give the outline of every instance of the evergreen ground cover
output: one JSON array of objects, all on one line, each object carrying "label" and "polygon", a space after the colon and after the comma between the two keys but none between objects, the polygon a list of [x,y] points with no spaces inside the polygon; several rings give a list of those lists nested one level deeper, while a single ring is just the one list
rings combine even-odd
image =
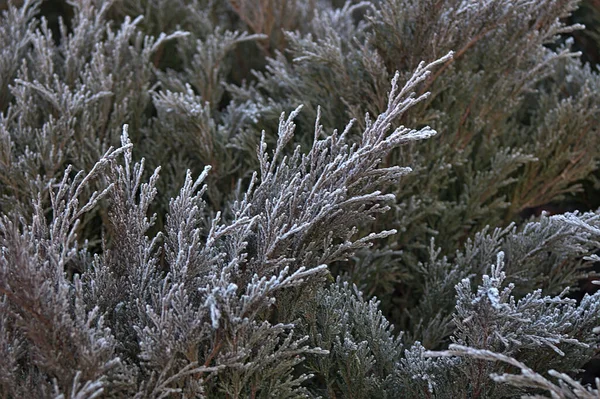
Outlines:
[{"label": "evergreen ground cover", "polygon": [[85,0],[0,2],[0,398],[462,398],[600,398],[593,368],[600,355],[600,278],[594,268],[600,258],[599,172],[600,146],[599,3],[571,0]]}]

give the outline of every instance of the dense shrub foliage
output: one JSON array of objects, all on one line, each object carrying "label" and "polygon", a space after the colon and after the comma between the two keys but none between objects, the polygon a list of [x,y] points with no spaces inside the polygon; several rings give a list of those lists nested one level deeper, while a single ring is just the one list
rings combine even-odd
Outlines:
[{"label": "dense shrub foliage", "polygon": [[[597,49],[597,26],[583,30],[600,13],[592,0],[580,7],[578,0],[196,0],[0,1],[0,386],[0,398],[296,398],[506,398],[510,397],[599,398],[597,383],[579,373],[599,354],[600,298],[592,268],[600,248],[600,222],[597,167],[600,160],[600,77],[593,52],[582,57],[578,49]],[[578,285],[589,291],[574,300]]]}]

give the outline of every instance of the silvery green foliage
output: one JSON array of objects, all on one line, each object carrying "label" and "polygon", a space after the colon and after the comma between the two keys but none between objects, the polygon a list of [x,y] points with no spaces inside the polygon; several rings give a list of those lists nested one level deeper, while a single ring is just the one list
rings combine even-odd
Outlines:
[{"label": "silvery green foliage", "polygon": [[[548,395],[539,394],[522,396],[528,398],[547,399],[545,398],[576,399],[596,399],[600,397],[599,391],[589,386],[585,386],[567,374],[558,372],[555,370],[549,370],[548,373],[552,378],[558,380],[558,384],[554,383],[551,379],[536,372],[525,364],[505,355],[482,349],[476,349],[455,344],[451,344],[449,350],[442,352],[429,352],[426,356],[450,356],[467,357],[484,361],[497,362],[503,362],[520,370],[521,374],[507,374],[509,373],[498,374],[494,373],[489,376],[496,382],[507,384],[519,388],[534,389],[537,391],[545,391]],[[600,382],[596,378],[596,387]]]},{"label": "silvery green foliage", "polygon": [[[441,255],[441,249],[436,247],[432,239],[430,250],[430,260],[419,265],[419,273],[424,279],[424,289],[418,300],[412,320],[418,327],[413,339],[420,339],[429,347],[437,347],[451,331],[451,314],[455,305],[453,298],[455,287],[464,278],[484,275],[488,265],[495,261],[499,251],[504,253],[504,272],[508,281],[516,284],[515,289],[520,297],[537,289],[549,294],[560,294],[564,288],[575,284],[582,270],[590,266],[589,261],[583,258],[596,250],[598,239],[586,229],[566,222],[563,215],[550,216],[543,214],[538,220],[532,221],[518,228],[512,224],[505,229],[497,228],[490,232],[487,227],[465,242],[464,248],[460,250],[451,258]],[[579,214],[568,214],[568,220],[579,221],[583,223],[595,221],[597,217],[594,213]]]},{"label": "silvery green foliage", "polygon": [[84,264],[89,261],[87,249],[78,243],[76,231],[82,214],[89,211],[107,194],[111,187],[92,194],[88,201],[79,202],[82,192],[92,179],[97,179],[106,169],[109,163],[127,148],[115,150],[110,149],[88,174],[80,172],[73,177],[69,176],[72,169],[68,168],[59,182],[51,181],[50,191],[52,219],[48,222],[39,198],[34,205],[35,210],[30,221],[3,215],[0,224],[0,236],[2,252],[0,258],[0,291],[3,297],[0,329],[2,337],[3,373],[0,388],[3,396],[13,397],[26,396],[42,397],[66,395],[70,397],[94,397],[108,384],[112,385],[114,394],[118,395],[131,377],[130,372],[117,353],[119,346],[101,309],[85,300],[86,288],[78,275],[68,280],[64,269],[71,263]]},{"label": "silvery green foliage", "polygon": [[[2,391],[14,397],[20,389],[15,376],[22,373],[34,381],[48,379],[48,383],[37,386],[43,396],[52,388],[57,395],[163,397],[177,393],[187,397],[206,395],[295,397],[309,392],[303,384],[313,375],[294,371],[307,355],[326,355],[328,351],[308,343],[309,335],[297,335],[294,320],[277,313],[278,295],[292,291],[301,295],[306,288],[321,286],[328,272],[325,264],[345,257],[392,232],[385,231],[361,237],[356,235],[358,223],[386,210],[385,203],[394,197],[380,192],[408,171],[403,167],[379,167],[382,157],[401,144],[433,136],[432,129],[411,130],[402,126],[390,131],[392,122],[428,95],[415,96],[413,89],[451,54],[437,62],[420,65],[411,79],[400,89],[397,74],[389,94],[388,109],[374,120],[367,118],[362,143],[350,146],[345,142],[347,130],[324,137],[317,119],[312,150],[303,154],[298,146],[291,158],[281,155],[294,133],[293,119],[300,109],[280,118],[278,141],[270,157],[263,138],[258,150],[260,174],[255,174],[246,192],[230,207],[228,221],[217,212],[205,230],[203,224],[205,187],[201,186],[210,167],[194,181],[189,173],[179,195],[171,201],[164,233],[149,234],[156,217],[147,216],[157,192],[158,168],[144,180],[144,160],[134,163],[128,129],[124,129],[121,148],[108,151],[87,176],[80,172],[71,180],[69,167],[60,183],[48,183],[52,210],[48,221],[38,200],[31,225],[20,225],[5,215],[3,224],[2,291],[5,301],[2,327],[10,333],[7,338],[28,349],[23,352],[11,353],[12,344],[5,347],[15,371],[3,382]],[[102,198],[110,202],[102,253],[94,255],[75,240],[82,215],[91,210]],[[91,180],[103,176],[105,190],[92,193],[86,203],[78,204]],[[46,324],[59,323],[43,331],[51,337],[39,336],[35,329],[41,318]],[[71,284],[63,271],[69,263],[76,274]],[[41,368],[21,368],[24,358]],[[75,354],[85,367],[69,362]],[[294,314],[298,301],[285,311]],[[71,373],[60,373],[60,368],[70,367]],[[78,342],[88,333],[91,341]],[[66,330],[67,342],[58,337]],[[123,153],[123,163],[114,159]]]},{"label": "silvery green foliage", "polygon": [[[600,317],[596,298],[587,297],[578,306],[575,300],[564,298],[564,294],[552,297],[543,295],[541,288],[517,300],[511,295],[515,287],[513,283],[503,284],[506,278],[504,271],[504,253],[499,251],[496,264],[491,266],[490,275],[485,274],[476,292],[473,292],[469,279],[464,279],[456,286],[457,294],[456,312],[453,317],[457,330],[454,334],[456,343],[481,348],[486,348],[512,355],[518,352],[536,351],[537,361],[536,368],[552,366],[552,358],[543,358],[541,349],[552,349],[550,355],[558,355],[562,364],[569,361],[570,356],[576,361],[580,356],[579,349],[593,345],[596,338],[591,332],[592,328],[573,322],[579,319],[575,312],[588,313],[593,316],[587,321],[592,324],[596,323]],[[482,335],[482,326],[493,333]],[[565,349],[559,349],[559,345]]]},{"label": "silvery green foliage", "polygon": [[403,116],[402,123],[433,126],[444,133],[420,146],[410,146],[394,152],[387,161],[391,164],[410,164],[414,172],[402,179],[395,192],[394,216],[369,228],[396,230],[403,233],[383,241],[373,250],[360,252],[349,271],[347,267],[339,269],[366,292],[379,294],[383,306],[396,323],[403,325],[403,315],[395,309],[412,308],[414,299],[405,293],[423,290],[423,280],[414,278],[415,265],[427,261],[430,236],[437,234],[443,255],[451,257],[461,244],[486,226],[506,226],[528,210],[560,199],[581,189],[580,182],[594,170],[598,159],[589,146],[596,145],[599,107],[594,91],[599,80],[597,71],[582,66],[568,40],[561,46],[548,47],[559,35],[583,27],[565,25],[562,19],[578,2],[531,1],[422,1],[386,0],[374,2],[348,2],[345,8],[317,12],[303,32],[288,32],[289,54],[269,58],[265,72],[256,72],[256,83],[230,91],[239,102],[253,100],[262,115],[269,116],[279,108],[288,109],[301,98],[307,111],[298,124],[308,126],[319,104],[324,111],[323,125],[337,126],[349,116],[358,118],[363,112],[379,113],[385,106],[385,83],[395,70],[408,71],[423,59],[434,59],[452,49],[456,55],[432,75],[419,90],[432,90],[433,96]]},{"label": "silvery green foliage", "polygon": [[[418,322],[428,321],[417,336],[428,340],[427,347],[438,347],[449,334],[451,341],[474,350],[483,349],[514,357],[514,362],[527,361],[534,370],[543,373],[553,369],[563,373],[578,368],[596,353],[598,346],[597,326],[600,321],[600,294],[588,295],[579,303],[565,297],[565,291],[556,295],[542,293],[542,289],[532,289],[528,280],[518,277],[524,265],[545,248],[544,252],[555,246],[557,252],[542,254],[547,261],[560,254],[577,259],[597,247],[599,241],[575,224],[588,225],[599,220],[596,213],[549,217],[545,216],[538,222],[530,222],[519,231],[512,227],[489,234],[485,230],[456,257],[460,264],[451,265],[447,259],[437,259],[436,263],[422,267],[437,269],[439,279],[431,282],[430,291],[426,292],[415,316],[435,315]],[[390,347],[393,342],[388,320],[381,320],[377,302],[371,300],[368,312],[357,312],[358,304],[345,309],[337,292],[332,285],[328,292],[317,295],[318,312],[314,312],[314,305],[308,303],[304,312],[309,331],[314,331],[322,347],[333,348],[327,362],[320,358],[311,363],[334,395],[344,392],[365,392],[359,397],[424,397],[431,396],[444,398],[467,397],[503,398],[523,392],[494,382],[488,375],[500,370],[499,366],[483,362],[446,358],[432,359],[419,341],[403,352],[401,345]],[[337,282],[353,303],[366,305],[357,289],[351,290],[346,283]],[[366,369],[354,367],[345,372],[354,378],[343,379],[328,369],[343,370],[355,361],[369,365]],[[378,330],[389,334],[375,345],[372,335]],[[377,366],[393,365],[381,379]],[[366,320],[355,321],[360,313],[371,316]],[[381,357],[381,345],[385,344],[387,356]],[[457,293],[454,301],[446,289]],[[476,288],[471,283],[473,279],[480,282]],[[404,337],[403,341],[412,341],[416,337]],[[351,334],[346,332],[348,324],[352,326]],[[432,248],[432,257],[440,253]],[[520,290],[529,293],[514,296]],[[346,360],[339,352],[352,357]],[[512,251],[509,258],[503,250]],[[348,344],[335,346],[335,341]],[[510,274],[514,282],[507,283]],[[446,335],[436,336],[440,331]]]},{"label": "silvery green foliage", "polygon": [[[225,18],[222,2],[211,0],[116,0],[111,0],[110,14],[121,19],[127,16],[133,18],[140,16],[144,17],[141,23],[145,32],[156,36],[162,33],[171,33],[180,29],[184,29],[194,34],[211,33],[214,27],[223,21],[212,19],[218,17]],[[101,6],[104,1],[100,0],[93,0],[96,7]]]},{"label": "silvery green foliage", "polygon": [[[530,375],[532,369],[539,373],[546,372],[555,377],[566,371],[576,369],[579,361],[597,350],[598,338],[593,327],[600,322],[600,293],[585,296],[579,304],[574,300],[565,298],[563,294],[556,296],[544,296],[539,289],[518,299],[511,295],[515,287],[513,283],[505,284],[504,253],[499,251],[495,264],[490,267],[490,274],[484,274],[481,284],[474,290],[468,277],[456,285],[457,297],[453,322],[456,330],[451,338],[454,343],[448,351],[423,353],[425,357],[450,356],[464,356],[460,364],[462,384],[470,397],[507,397],[527,390],[515,390],[504,384],[497,385],[493,382],[506,382],[517,388],[547,388],[553,384],[538,385],[545,378],[538,374]],[[497,376],[503,366],[488,360],[502,360],[521,367],[525,376],[521,379],[512,375]],[[519,359],[527,359],[529,367],[525,366]],[[579,397],[575,396],[558,396],[563,397]]]},{"label": "silvery green foliage", "polygon": [[402,355],[403,347],[400,336],[393,333],[393,328],[378,309],[378,302],[374,299],[366,301],[359,289],[339,280],[325,289],[319,290],[311,301],[307,302],[301,309],[302,329],[310,334],[312,344],[329,350],[329,356],[312,356],[307,359],[306,368],[316,375],[315,380],[318,388],[313,389],[314,393],[332,397],[336,395],[362,397],[395,397],[394,392],[400,393],[398,385],[398,360]]},{"label": "silvery green foliage", "polygon": [[596,170],[600,80],[595,69],[582,65],[568,40],[557,43],[557,35],[583,27],[565,25],[562,19],[577,5],[577,1],[420,1],[180,0],[69,1],[73,14],[57,24],[39,16],[39,2],[26,1],[0,18],[0,397],[101,398],[243,397],[502,398],[547,391],[557,397],[597,397],[597,392],[576,381],[573,373],[598,353],[599,293],[576,302],[564,296],[597,258],[600,240],[597,212],[523,218],[524,212],[582,189],[580,183]]},{"label": "silvery green foliage", "polygon": [[[152,120],[147,136],[168,137],[170,142],[167,146],[156,145],[152,158],[157,164],[169,163],[174,157],[183,157],[186,161],[185,167],[198,169],[198,165],[208,165],[212,166],[211,187],[208,192],[211,202],[218,204],[222,203],[223,190],[217,182],[240,175],[247,174],[250,168],[258,166],[257,162],[249,162],[254,156],[258,140],[257,136],[248,131],[250,125],[258,122],[257,115],[252,104],[231,105],[219,111],[219,106],[224,94],[223,82],[232,67],[228,55],[238,44],[263,38],[265,35],[254,35],[217,29],[202,39],[186,38],[181,40],[178,49],[183,65],[183,71],[177,72],[170,69],[163,73],[158,71],[161,91],[152,93],[152,101],[158,116]],[[164,183],[163,188],[176,186],[176,178],[183,178],[180,171],[175,171],[179,173],[169,173],[169,179],[174,179]]]},{"label": "silvery green foliage", "polygon": [[[415,96],[414,88],[429,76],[433,68],[451,57],[452,53],[428,65],[421,63],[402,89],[398,87],[399,74],[393,78],[386,111],[373,120],[367,116],[361,142],[351,145],[347,143],[347,135],[353,123],[348,124],[341,134],[335,131],[322,140],[318,138],[324,133],[317,117],[312,149],[304,156],[299,145],[290,157],[283,156],[283,149],[292,138],[295,127],[291,119],[298,114],[299,108],[286,119],[280,118],[277,144],[271,159],[266,152],[266,144],[263,139],[259,148],[260,176],[256,190],[251,191],[252,197],[246,201],[257,202],[261,208],[255,209],[264,215],[257,223],[258,228],[255,245],[258,258],[264,263],[270,258],[281,257],[300,264],[327,263],[346,258],[347,254],[369,245],[370,241],[390,235],[395,231],[381,231],[356,240],[357,227],[361,222],[374,220],[374,216],[390,209],[382,204],[394,198],[381,192],[380,188],[386,188],[408,172],[410,168],[395,166],[378,168],[383,158],[394,148],[406,143],[431,137],[435,132],[428,127],[414,130],[401,126],[388,133],[394,121],[411,107],[426,99],[427,95]],[[330,229],[333,224],[338,229]]]},{"label": "silvery green foliage", "polygon": [[366,301],[356,286],[351,286],[339,279],[336,283],[315,293],[314,299],[301,308],[302,328],[311,334],[313,344],[329,350],[329,356],[310,356],[306,363],[307,369],[315,374],[313,394],[331,397],[391,398],[400,397],[423,397],[431,393],[440,386],[452,385],[452,375],[447,369],[454,369],[457,362],[456,358],[438,362],[423,356],[425,348],[418,342],[405,349],[402,340],[402,333],[394,332],[394,326],[383,316],[376,298]]},{"label": "silvery green foliage", "polygon": [[0,111],[4,112],[11,99],[8,86],[13,80],[20,65],[22,59],[30,42],[31,35],[35,27],[36,20],[34,18],[39,2],[33,1],[28,1],[19,9],[11,6],[0,18],[0,48],[2,49],[0,55]]},{"label": "silvery green foliage", "polygon": [[135,28],[141,19],[125,19],[117,30],[105,19],[111,2],[104,2],[98,10],[90,1],[73,2],[76,12],[69,30],[65,24],[59,25],[60,39],[58,45],[45,20],[41,19],[39,29],[25,35],[30,47],[22,61],[15,80],[10,82],[10,92],[14,99],[3,116],[2,131],[2,158],[0,172],[6,184],[2,191],[2,205],[7,211],[11,207],[29,207],[27,198],[34,197],[53,178],[57,177],[69,163],[77,170],[90,169],[101,155],[112,145],[116,145],[123,123],[128,122],[138,135],[144,113],[150,99],[148,91],[153,70],[151,56],[166,40],[184,35],[180,31],[168,36],[163,34],[157,39],[144,35]]}]

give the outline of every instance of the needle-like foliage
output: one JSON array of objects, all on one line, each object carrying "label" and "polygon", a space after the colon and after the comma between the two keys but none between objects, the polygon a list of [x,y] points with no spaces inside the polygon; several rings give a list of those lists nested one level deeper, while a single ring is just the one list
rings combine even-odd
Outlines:
[{"label": "needle-like foliage", "polygon": [[[0,0],[0,398],[388,398],[505,398],[509,397],[598,398],[598,383],[578,373],[599,354],[600,299],[593,270],[600,248],[600,217],[593,196],[599,157],[600,76],[595,68],[582,62],[578,18],[578,0],[355,0],[110,0]],[[580,300],[573,296],[578,285],[588,291]]]}]

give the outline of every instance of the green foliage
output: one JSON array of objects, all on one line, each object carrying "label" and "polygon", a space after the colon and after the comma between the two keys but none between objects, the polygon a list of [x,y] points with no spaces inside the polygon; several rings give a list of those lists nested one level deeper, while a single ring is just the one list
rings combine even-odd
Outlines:
[{"label": "green foliage", "polygon": [[560,398],[598,398],[597,388],[577,380],[576,372],[599,353],[600,293],[589,293],[580,302],[566,296],[581,278],[595,279],[589,268],[600,259],[600,217],[598,212],[538,213],[551,205],[565,211],[566,201],[591,204],[600,152],[600,74],[573,48],[582,48],[581,35],[594,39],[596,31],[568,21],[593,20],[593,2],[540,0],[373,0],[369,1],[297,0],[96,0],[48,1],[0,2],[0,383],[0,397],[115,398],[277,397],[380,398],[501,398],[548,394]]}]

